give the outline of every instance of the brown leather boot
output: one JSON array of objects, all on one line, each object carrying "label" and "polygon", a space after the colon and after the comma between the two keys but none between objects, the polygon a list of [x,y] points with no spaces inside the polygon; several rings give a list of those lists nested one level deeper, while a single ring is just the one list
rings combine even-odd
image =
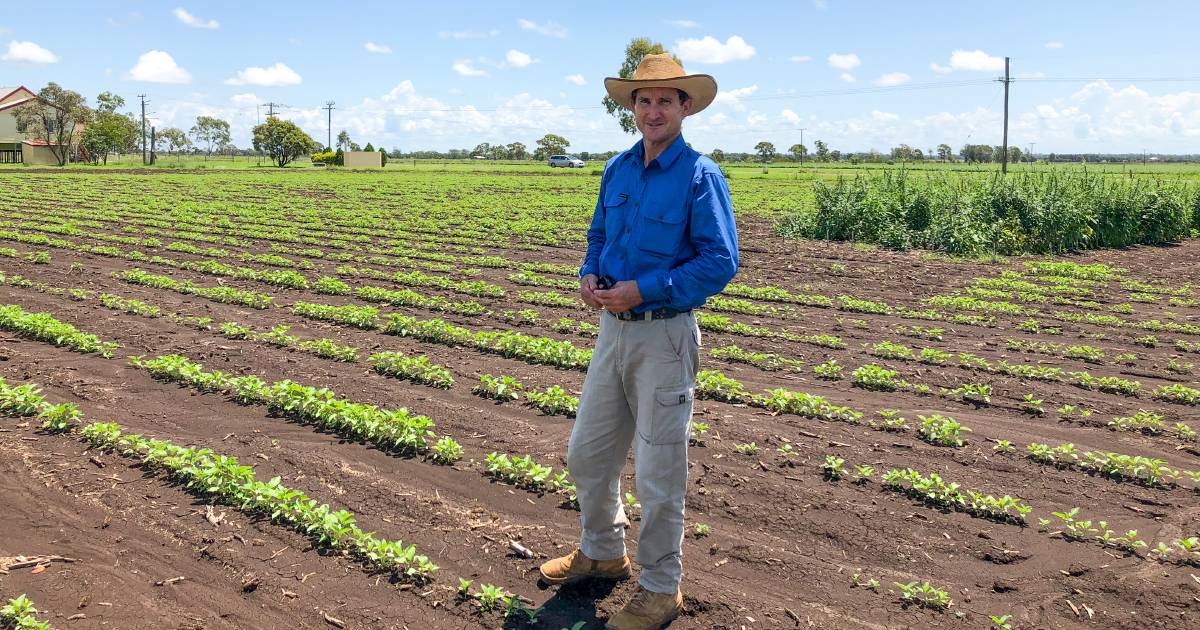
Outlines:
[{"label": "brown leather boot", "polygon": [[674,619],[683,612],[682,595],[678,589],[674,594],[650,592],[639,586],[632,600],[619,612],[608,620],[605,630],[657,630]]},{"label": "brown leather boot", "polygon": [[546,583],[554,585],[574,583],[586,579],[597,578],[615,580],[623,580],[631,577],[631,565],[627,555],[619,559],[598,561],[589,558],[583,554],[581,550],[576,550],[566,556],[549,560],[540,566],[541,579]]}]

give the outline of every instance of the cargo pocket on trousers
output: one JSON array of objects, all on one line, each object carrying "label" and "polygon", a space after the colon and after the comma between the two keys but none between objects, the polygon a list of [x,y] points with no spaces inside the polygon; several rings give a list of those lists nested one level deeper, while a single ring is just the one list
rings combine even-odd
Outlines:
[{"label": "cargo pocket on trousers", "polygon": [[695,388],[672,386],[655,390],[655,400],[649,440],[652,445],[663,445],[683,443],[687,440]]}]

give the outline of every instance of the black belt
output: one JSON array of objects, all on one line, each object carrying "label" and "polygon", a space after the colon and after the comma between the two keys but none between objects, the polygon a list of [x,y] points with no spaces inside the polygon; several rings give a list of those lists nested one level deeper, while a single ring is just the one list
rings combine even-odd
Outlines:
[{"label": "black belt", "polygon": [[682,311],[665,307],[639,313],[629,311],[614,313],[610,311],[609,313],[618,319],[624,321],[643,321],[665,319],[669,319],[681,314],[690,312],[690,309]]}]

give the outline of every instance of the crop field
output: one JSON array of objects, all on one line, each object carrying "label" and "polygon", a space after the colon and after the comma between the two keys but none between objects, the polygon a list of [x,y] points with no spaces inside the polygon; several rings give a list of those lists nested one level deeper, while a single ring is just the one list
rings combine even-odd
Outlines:
[{"label": "crop field", "polygon": [[[441,169],[432,166],[364,173],[281,170],[0,172],[0,592],[2,625],[27,616],[59,628],[596,628],[631,597],[634,581],[541,590],[535,568],[577,544],[578,516],[564,452],[601,315],[578,300],[576,275],[598,184],[595,174],[529,168]],[[780,213],[811,201],[813,176],[773,172],[764,178],[737,171],[731,180],[742,247],[742,270],[698,315],[704,341],[691,440],[684,554],[685,613],[672,628],[1196,628],[1200,613],[1200,241],[1073,254],[967,260],[846,243],[779,238],[773,225]],[[623,484],[635,550],[638,504],[629,463]]]}]

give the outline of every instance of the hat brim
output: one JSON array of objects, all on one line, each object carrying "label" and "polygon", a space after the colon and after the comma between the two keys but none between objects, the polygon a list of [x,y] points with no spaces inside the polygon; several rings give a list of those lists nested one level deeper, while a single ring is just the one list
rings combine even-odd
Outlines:
[{"label": "hat brim", "polygon": [[692,103],[689,116],[700,112],[712,103],[717,93],[717,83],[712,76],[705,74],[695,74],[675,78],[639,80],[610,77],[605,79],[604,84],[609,96],[620,105],[627,109],[633,110],[633,92],[639,88],[662,87],[682,90],[687,93]]}]

